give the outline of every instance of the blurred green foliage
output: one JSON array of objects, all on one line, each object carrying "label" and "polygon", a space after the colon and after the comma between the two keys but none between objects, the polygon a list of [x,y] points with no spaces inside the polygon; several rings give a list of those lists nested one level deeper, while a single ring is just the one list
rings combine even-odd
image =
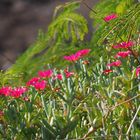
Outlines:
[{"label": "blurred green foliage", "polygon": [[[55,74],[62,74],[62,80],[46,79],[47,83],[47,88],[42,91],[37,90],[33,87],[29,87],[28,91],[19,98],[14,98],[7,96],[1,96],[0,101],[0,111],[3,111],[4,115],[0,114],[0,138],[10,140],[14,139],[19,140],[23,139],[32,140],[76,139],[84,140],[85,139],[129,139],[136,140],[140,138],[140,79],[136,75],[136,68],[139,67],[140,53],[140,44],[139,39],[140,21],[140,4],[135,2],[132,0],[104,0],[97,4],[97,6],[93,9],[98,13],[96,14],[91,11],[90,16],[95,19],[94,26],[96,30],[93,34],[92,42],[87,42],[83,41],[84,37],[88,30],[87,27],[87,22],[84,17],[78,14],[74,11],[79,7],[81,1],[66,4],[57,7],[54,13],[54,20],[48,29],[47,33],[40,32],[37,40],[17,61],[6,73],[0,72],[1,86],[9,84],[13,86],[23,85],[29,79],[34,76],[37,76],[37,71],[52,68]],[[134,41],[134,45],[132,49],[136,53],[126,58],[117,58],[122,61],[122,67],[115,67],[111,68],[112,72],[108,74],[104,74],[104,70],[109,69],[106,64],[115,60],[114,56],[119,50],[112,49],[112,45],[125,41],[130,41],[130,40]],[[91,51],[88,57],[81,59],[74,63],[67,62],[63,58],[64,55],[68,55],[84,48],[91,48]],[[107,23],[102,18],[112,13],[117,13],[119,17]],[[64,69],[67,68],[75,73],[72,77],[68,78],[64,75]],[[24,99],[28,96],[28,100]]]},{"label": "blurred green foliage", "polygon": [[71,3],[66,3],[64,6],[62,5],[56,8],[54,15],[54,19],[48,28],[48,32],[44,34],[41,30],[39,33],[37,40],[22,56],[17,59],[16,63],[7,71],[8,75],[9,73],[11,74],[15,73],[20,74],[22,73],[23,77],[27,80],[39,70],[47,66],[47,64],[51,63],[51,64],[59,67],[63,65],[63,61],[59,60],[62,59],[63,55],[69,54],[79,48],[85,47],[85,44],[81,44],[81,42],[84,38],[85,35],[88,31],[87,22],[85,18],[81,15],[75,12],[74,10],[78,8],[80,6],[80,2],[78,1],[76,2]]}]

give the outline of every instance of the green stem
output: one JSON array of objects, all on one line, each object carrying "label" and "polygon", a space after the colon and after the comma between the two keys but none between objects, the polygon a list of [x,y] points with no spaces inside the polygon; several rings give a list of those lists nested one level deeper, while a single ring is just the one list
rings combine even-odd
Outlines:
[{"label": "green stem", "polygon": [[137,95],[129,99],[118,104],[108,109],[111,111],[112,109],[112,112],[115,108],[116,110],[116,107],[120,106],[126,103],[131,101],[140,96],[140,94]]},{"label": "green stem", "polygon": [[90,6],[85,3],[85,0],[82,0],[82,3],[89,9],[94,13],[97,14],[97,12],[91,8],[90,7]]},{"label": "green stem", "polygon": [[45,104],[43,95],[41,95],[42,104],[45,112],[46,116],[48,116],[47,113],[46,109],[47,111],[47,109]]},{"label": "green stem", "polygon": [[140,104],[133,118],[127,131],[126,135],[128,135],[135,120],[137,115],[138,115],[139,109],[140,111]]}]

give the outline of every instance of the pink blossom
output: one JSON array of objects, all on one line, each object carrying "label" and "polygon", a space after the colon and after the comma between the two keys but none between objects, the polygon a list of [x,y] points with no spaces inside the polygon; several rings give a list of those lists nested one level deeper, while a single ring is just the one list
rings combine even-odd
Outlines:
[{"label": "pink blossom", "polygon": [[62,80],[62,74],[57,74],[54,78],[55,81],[57,79]]},{"label": "pink blossom", "polygon": [[122,52],[118,52],[115,57],[116,58],[120,57],[124,58],[130,55],[131,53],[131,51],[120,51]]},{"label": "pink blossom", "polygon": [[39,71],[38,74],[41,78],[50,78],[53,74],[53,72],[50,68],[49,70],[43,71]]},{"label": "pink blossom", "polygon": [[11,96],[17,98],[21,96],[21,95],[27,91],[27,88],[23,87],[17,87],[13,88],[9,87],[2,87],[0,90],[0,95],[9,96]]},{"label": "pink blossom", "polygon": [[118,17],[117,16],[115,13],[111,13],[113,14],[107,15],[108,16],[104,17],[104,21],[108,22]]},{"label": "pink blossom", "polygon": [[19,98],[21,95],[27,91],[27,88],[23,87],[16,87],[12,89],[11,92],[10,96],[17,98]]},{"label": "pink blossom", "polygon": [[72,77],[70,76],[74,75],[74,72],[69,72],[67,67],[65,70],[64,68],[64,72],[66,76],[66,78]]},{"label": "pink blossom", "polygon": [[74,54],[73,54],[69,56],[64,56],[64,59],[69,61],[74,62],[78,60],[82,57],[86,55],[90,52],[90,49],[82,49],[84,50],[80,50]]},{"label": "pink blossom", "polygon": [[40,81],[36,81],[38,82],[34,83],[33,87],[34,86],[36,90],[44,90],[46,86],[46,83],[48,83],[44,80]]},{"label": "pink blossom", "polygon": [[113,48],[118,49],[118,48],[122,48],[126,49],[131,47],[135,44],[131,41],[127,41],[129,42],[123,42],[115,46],[113,46]]},{"label": "pink blossom", "polygon": [[91,50],[89,49],[82,49],[84,50],[80,50],[77,52],[75,53],[80,57],[82,57],[88,54]]},{"label": "pink blossom", "polygon": [[[72,76],[73,74],[74,76],[74,72],[69,72],[66,68],[64,71],[66,78],[68,78]],[[52,79],[55,80],[57,79],[62,80],[62,74],[58,74]]]},{"label": "pink blossom", "polygon": [[110,69],[107,69],[103,71],[103,74],[107,75],[112,72],[114,71]]},{"label": "pink blossom", "polygon": [[11,92],[12,88],[8,86],[6,87],[2,87],[0,90],[0,95],[9,96]]},{"label": "pink blossom", "polygon": [[136,75],[137,77],[140,76],[140,67],[136,68]]},{"label": "pink blossom", "polygon": [[74,76],[74,72],[70,72],[66,71],[65,74],[66,74],[66,78],[68,78],[72,76],[73,74]]},{"label": "pink blossom", "polygon": [[69,56],[64,56],[64,59],[70,61],[70,62],[74,62],[78,60],[79,60],[80,56],[76,54],[73,54]]},{"label": "pink blossom", "polygon": [[113,66],[118,67],[122,65],[120,64],[122,64],[120,60],[117,60],[117,61],[107,64],[107,66],[111,66],[109,67]]},{"label": "pink blossom", "polygon": [[35,89],[40,90],[44,90],[46,86],[46,83],[48,83],[44,80],[40,80],[40,78],[38,77],[33,77],[32,79],[27,82],[27,86],[33,86]]},{"label": "pink blossom", "polygon": [[27,86],[31,86],[32,84],[32,86],[41,79],[39,78],[41,77],[33,77],[33,78],[29,80],[26,84]]}]

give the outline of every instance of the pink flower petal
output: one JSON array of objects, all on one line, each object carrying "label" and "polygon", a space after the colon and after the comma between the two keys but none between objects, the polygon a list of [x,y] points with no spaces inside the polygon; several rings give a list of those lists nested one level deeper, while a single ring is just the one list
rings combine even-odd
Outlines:
[{"label": "pink flower petal", "polygon": [[41,78],[50,78],[53,74],[53,72],[50,68],[49,70],[43,71],[39,71],[38,74]]},{"label": "pink flower petal", "polygon": [[120,57],[125,58],[131,54],[131,51],[121,51],[123,52],[118,52],[115,57],[115,58],[119,58]]},{"label": "pink flower petal", "polygon": [[117,16],[115,13],[111,13],[113,14],[107,15],[108,16],[104,17],[104,21],[108,22],[118,17]]},{"label": "pink flower petal", "polygon": [[140,67],[136,68],[136,75],[137,77],[140,76]]},{"label": "pink flower petal", "polygon": [[112,72],[114,71],[110,69],[107,69],[103,71],[103,74],[107,75]]},{"label": "pink flower petal", "polygon": [[127,41],[129,42],[123,42],[117,45],[113,46],[113,48],[118,49],[118,48],[122,48],[126,49],[131,47],[135,44],[131,41]]},{"label": "pink flower petal", "polygon": [[117,61],[107,64],[107,66],[113,67],[111,66],[118,67],[122,65],[120,64],[122,64],[120,60],[117,60]]}]

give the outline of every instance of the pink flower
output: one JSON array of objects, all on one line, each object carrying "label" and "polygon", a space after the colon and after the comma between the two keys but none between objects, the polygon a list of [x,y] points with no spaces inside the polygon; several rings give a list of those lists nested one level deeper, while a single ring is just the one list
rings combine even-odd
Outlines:
[{"label": "pink flower", "polygon": [[75,53],[80,57],[82,57],[88,54],[91,50],[89,49],[83,49],[85,50],[80,50],[77,52]]},{"label": "pink flower", "polygon": [[86,55],[90,52],[90,49],[83,49],[85,50],[80,50],[74,54],[73,54],[69,56],[64,56],[64,59],[69,61],[74,62],[78,60],[82,57]]},{"label": "pink flower", "polygon": [[[74,76],[74,72],[70,72],[66,70],[68,69],[64,70],[66,78],[68,78],[72,76],[73,74]],[[62,80],[62,74],[58,74],[52,79],[55,80],[57,79]]]},{"label": "pink flower", "polygon": [[29,80],[26,84],[28,86],[32,86],[41,79],[39,78],[41,77],[33,77],[33,78]]},{"label": "pink flower", "polygon": [[136,75],[137,77],[140,76],[140,67],[136,68]]},{"label": "pink flower", "polygon": [[11,90],[11,92],[10,96],[17,98],[18,98],[24,93],[27,91],[27,88],[23,87],[15,87],[15,88]]},{"label": "pink flower", "polygon": [[118,67],[122,65],[120,64],[122,64],[120,60],[117,60],[117,61],[107,64],[107,66],[111,66],[109,67],[113,66]]},{"label": "pink flower", "polygon": [[55,81],[57,79],[62,80],[62,74],[57,74],[54,78]]},{"label": "pink flower", "polygon": [[48,83],[44,80],[40,80],[40,78],[38,77],[33,77],[32,79],[27,82],[27,86],[32,86],[37,90],[44,90],[46,86],[46,83]]},{"label": "pink flower", "polygon": [[114,71],[110,69],[107,69],[103,71],[103,74],[107,75],[112,72]]},{"label": "pink flower", "polygon": [[44,80],[40,81],[36,81],[38,82],[34,83],[33,87],[34,86],[36,90],[44,90],[46,86],[46,83],[48,83]]},{"label": "pink flower", "polygon": [[10,87],[2,87],[0,90],[0,95],[9,96],[11,92],[12,88]]},{"label": "pink flower", "polygon": [[65,74],[66,74],[66,78],[68,78],[72,76],[73,74],[74,76],[74,72],[70,72],[66,71]]},{"label": "pink flower", "polygon": [[76,54],[73,54],[69,56],[64,56],[64,59],[70,61],[70,62],[74,62],[78,60],[79,60],[80,56]]},{"label": "pink flower", "polygon": [[41,78],[50,78],[53,74],[53,72],[50,68],[49,70],[43,71],[39,71],[38,74]]},{"label": "pink flower", "polygon": [[120,57],[124,58],[130,55],[131,53],[131,51],[120,51],[122,52],[118,52],[115,57],[115,58],[119,58]]},{"label": "pink flower", "polygon": [[115,46],[113,46],[113,48],[118,49],[118,48],[122,48],[126,49],[131,47],[135,44],[131,41],[127,41],[129,42],[123,42]]},{"label": "pink flower", "polygon": [[9,96],[15,97],[16,98],[20,97],[23,93],[27,91],[27,88],[23,87],[16,87],[12,89],[11,87],[2,87],[0,90],[0,95]]},{"label": "pink flower", "polygon": [[118,17],[117,16],[115,13],[111,13],[113,14],[107,15],[108,16],[104,17],[104,21],[109,22],[109,21],[114,19]]}]

